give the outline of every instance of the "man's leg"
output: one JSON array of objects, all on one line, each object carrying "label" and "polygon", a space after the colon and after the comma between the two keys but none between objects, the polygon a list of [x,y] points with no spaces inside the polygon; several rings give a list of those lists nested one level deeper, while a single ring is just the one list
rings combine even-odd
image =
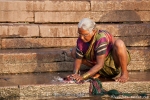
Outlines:
[{"label": "man's leg", "polygon": [[121,76],[116,79],[116,81],[122,82],[126,82],[128,79],[129,78],[127,69],[128,61],[128,55],[126,47],[123,41],[119,39],[118,39],[114,42],[113,51],[113,56],[116,68],[117,67],[121,67]]}]

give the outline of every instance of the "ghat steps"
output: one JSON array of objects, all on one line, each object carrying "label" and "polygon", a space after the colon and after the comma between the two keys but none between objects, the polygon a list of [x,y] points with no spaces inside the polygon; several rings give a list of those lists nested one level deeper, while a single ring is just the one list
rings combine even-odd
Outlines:
[{"label": "ghat steps", "polygon": [[[76,45],[76,40],[78,36],[77,31],[77,24],[82,18],[87,17],[93,19],[97,23],[97,27],[100,29],[106,30],[113,34],[117,38],[121,38],[125,43],[131,54],[132,62],[128,65],[128,69],[130,72],[130,78],[128,82],[123,84],[118,83],[111,80],[103,80],[103,85],[105,89],[115,89],[119,90],[123,92],[137,92],[135,93],[143,92],[150,93],[149,73],[150,65],[150,22],[150,0],[106,0],[108,1],[102,0],[51,0],[1,0],[0,3],[0,71],[0,97],[17,96],[43,96],[50,95],[59,94],[63,95],[63,93],[67,94],[66,91],[72,95],[81,93],[88,93],[89,86],[88,82],[84,84],[80,85],[76,84],[52,84],[53,76],[59,76],[63,77],[72,70],[73,59],[65,55],[62,51],[68,50]],[[88,68],[82,65],[82,70],[87,70]]]}]

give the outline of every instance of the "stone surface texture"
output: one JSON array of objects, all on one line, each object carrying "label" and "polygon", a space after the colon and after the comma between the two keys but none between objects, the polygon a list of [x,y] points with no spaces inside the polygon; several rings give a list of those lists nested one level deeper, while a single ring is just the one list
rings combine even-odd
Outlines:
[{"label": "stone surface texture", "polygon": [[[84,96],[88,96],[89,92],[89,88],[90,84],[89,82],[86,82],[82,84],[70,83],[63,83],[63,81],[57,79],[59,78],[63,78],[69,74],[72,74],[69,72],[61,72],[59,73],[41,73],[27,74],[9,75],[0,75],[0,82],[2,82],[2,83],[0,86],[0,93],[1,91],[0,97],[16,96],[23,97],[57,97],[62,96],[75,97],[79,96],[80,97]],[[133,72],[129,73],[130,78],[128,82],[124,83],[124,84],[113,81],[115,80],[108,79],[104,78],[106,79],[101,78],[103,88],[107,91],[112,90],[110,89],[115,89],[121,92],[126,93],[150,93],[150,91],[149,72]],[[137,78],[137,73],[140,76],[138,77]],[[5,81],[5,84],[2,84],[4,83]]]}]

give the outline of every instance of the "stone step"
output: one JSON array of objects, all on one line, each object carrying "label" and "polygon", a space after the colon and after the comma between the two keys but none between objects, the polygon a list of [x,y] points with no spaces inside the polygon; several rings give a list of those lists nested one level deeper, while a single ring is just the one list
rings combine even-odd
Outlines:
[{"label": "stone step", "polygon": [[129,1],[131,0],[121,0],[123,1],[118,0],[100,1],[100,2],[96,0],[62,0],[57,0],[57,3],[53,0],[45,0],[39,1],[29,0],[31,1],[21,0],[13,1],[11,0],[7,1],[1,0],[0,3],[0,13],[1,17],[0,18],[0,22],[21,22],[28,23],[26,22],[39,23],[43,23],[56,22],[54,23],[61,22],[69,22],[67,23],[73,22],[77,22],[84,17],[88,17],[93,19],[94,21],[99,22],[120,22],[127,21],[125,22],[134,21],[138,21],[136,22],[143,21],[149,21],[150,19],[150,6],[149,8],[150,1],[146,0],[139,1],[135,0]]},{"label": "stone step", "polygon": [[[5,38],[7,39],[2,39],[1,46],[2,44],[1,48],[4,49],[30,49],[34,48],[32,49],[39,48],[46,48],[67,47],[75,46],[76,44],[77,38]],[[150,46],[150,36],[137,36],[133,37],[118,37],[121,39],[125,42],[126,46],[130,46],[137,47],[135,46],[144,47]]]},{"label": "stone step", "polygon": [[[60,80],[65,77],[70,74],[72,73],[68,72],[61,72],[59,73],[36,73],[20,74],[12,75],[14,74],[9,75],[9,74],[4,75],[0,75],[0,96],[1,98],[12,97],[16,96],[21,98],[22,97],[52,97],[60,97],[60,96],[64,97],[64,96],[69,98],[70,97],[90,97],[89,93],[89,89],[90,83],[88,82],[82,83],[84,84],[69,83],[65,83]],[[148,72],[130,72],[129,74],[129,78],[130,77],[128,82],[124,83],[115,82],[114,80],[110,79],[106,79],[101,78],[103,88],[108,91],[112,89],[115,89],[121,92],[126,93],[150,93],[150,76],[149,78],[150,73]]]},{"label": "stone step", "polygon": [[[68,47],[77,45],[76,44],[76,41],[78,36],[77,31],[77,25],[73,24],[43,24],[39,25],[35,24],[0,24],[0,37],[1,35],[0,42],[0,48],[3,49],[14,48],[12,49],[25,48],[29,48],[27,49],[34,48],[43,48],[60,47],[64,47],[68,46]],[[143,24],[98,24],[97,26],[99,29],[106,30],[113,34],[116,38],[120,38],[121,39],[125,42],[127,46],[150,46],[150,28],[150,24],[145,24],[141,23]]]},{"label": "stone step", "polygon": [[[1,38],[14,38],[18,37],[23,38],[42,37],[43,38],[66,38],[71,37],[69,38],[74,38],[78,37],[77,30],[77,24],[37,24],[19,23],[0,23],[0,34]],[[133,24],[129,23],[119,24],[102,24],[97,23],[97,28],[102,30],[106,30],[112,34],[116,37],[122,37],[127,36],[125,37],[134,36],[150,36],[150,23],[138,23]]]},{"label": "stone step", "polygon": [[[66,0],[60,1],[62,0],[57,0],[57,2],[54,1],[56,0],[48,0],[36,1],[32,0],[28,1],[24,0],[6,0],[8,1],[1,0],[0,3],[0,10],[5,11],[40,11],[38,12],[47,11],[81,11],[89,11],[91,6],[91,10],[94,11],[102,11],[119,10],[150,10],[149,3],[150,5],[150,1],[146,0],[139,1],[135,0],[130,1],[128,0],[121,0],[123,1],[117,0],[113,0],[105,1],[101,0],[100,2],[96,0]],[[13,6],[16,5],[18,6]],[[9,4],[9,8],[8,6]],[[61,9],[60,7],[61,5]],[[91,2],[91,5],[90,4]]]},{"label": "stone step", "polygon": [[[38,72],[43,72],[60,71],[72,71],[73,69],[72,64],[73,66],[73,58],[66,56],[66,54],[64,54],[64,51],[68,51],[71,49],[69,48],[52,48],[48,49],[14,49],[0,50],[0,66],[3,66],[1,67],[0,68],[0,73],[19,73]],[[150,48],[149,47],[145,48],[140,47],[134,48],[130,48],[132,47],[128,48],[131,54],[131,57],[132,59],[129,65],[128,66],[128,70],[149,70],[150,68],[150,61],[149,63],[150,57],[150,51],[149,53]],[[84,66],[83,65],[82,70],[88,69],[88,67]]]}]

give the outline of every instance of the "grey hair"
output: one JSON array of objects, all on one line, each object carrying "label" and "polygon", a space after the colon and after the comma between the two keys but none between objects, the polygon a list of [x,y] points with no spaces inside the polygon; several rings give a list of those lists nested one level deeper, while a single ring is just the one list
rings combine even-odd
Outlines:
[{"label": "grey hair", "polygon": [[81,28],[90,32],[91,33],[94,28],[95,28],[96,24],[95,22],[88,18],[83,18],[78,24],[78,28]]}]

